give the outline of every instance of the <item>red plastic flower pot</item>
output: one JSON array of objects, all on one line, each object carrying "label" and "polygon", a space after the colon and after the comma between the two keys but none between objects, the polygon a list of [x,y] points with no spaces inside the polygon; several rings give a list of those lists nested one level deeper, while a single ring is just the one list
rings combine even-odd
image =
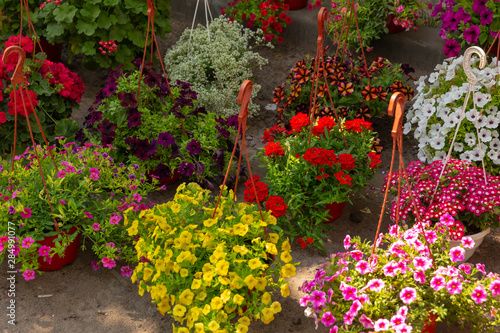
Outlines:
[{"label": "red plastic flower pot", "polygon": [[306,7],[308,3],[308,0],[285,0],[285,4],[287,4],[290,6],[290,10],[298,10]]},{"label": "red plastic flower pot", "polygon": [[437,315],[435,314],[429,313],[429,317],[428,318],[425,322],[424,327],[422,331],[422,333],[435,333],[437,322],[436,323]]},{"label": "red plastic flower pot", "polygon": [[[53,271],[58,270],[62,268],[66,265],[71,264],[76,258],[79,250],[80,234],[78,233],[76,237],[66,248],[64,253],[64,257],[59,257],[57,254],[52,257],[52,261],[49,263],[45,261],[43,257],[38,257],[39,269],[41,271]],[[47,237],[41,241],[36,242],[43,246],[55,247],[54,242],[58,235],[53,236]],[[69,231],[64,233],[71,235],[78,231],[74,225]]]},{"label": "red plastic flower pot", "polygon": [[330,204],[326,204],[325,206],[327,211],[328,211],[330,217],[326,217],[328,218],[322,223],[330,223],[335,221],[340,217],[344,210],[346,203],[345,201],[340,203],[335,202]]}]

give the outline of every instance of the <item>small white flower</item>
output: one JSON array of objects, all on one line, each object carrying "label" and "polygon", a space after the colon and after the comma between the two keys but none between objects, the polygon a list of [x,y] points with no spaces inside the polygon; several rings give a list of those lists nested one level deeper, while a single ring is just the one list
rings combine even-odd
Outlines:
[{"label": "small white flower", "polygon": [[475,135],[472,133],[467,133],[466,132],[464,141],[471,147],[475,146],[476,140]]},{"label": "small white flower", "polygon": [[429,136],[437,136],[439,133],[441,129],[441,125],[442,124],[439,123],[431,125],[431,127],[428,133]]},{"label": "small white flower", "polygon": [[460,154],[460,160],[468,161],[470,162],[472,161],[471,152],[472,151],[465,151],[464,153]]},{"label": "small white flower", "polygon": [[430,146],[435,149],[438,150],[443,148],[445,144],[445,138],[437,135],[434,135],[429,141]]},{"label": "small white flower", "polygon": [[476,119],[478,116],[478,114],[476,109],[472,109],[468,111],[465,114],[466,117],[470,122],[475,123]]},{"label": "small white flower", "polygon": [[496,105],[490,104],[488,106],[488,113],[493,114],[497,112],[498,111],[498,107]]},{"label": "small white flower", "polygon": [[474,95],[474,100],[477,106],[480,108],[484,107],[486,104],[486,103],[490,102],[492,97],[491,96],[490,94],[486,94],[479,92],[475,92]]},{"label": "small white flower", "polygon": [[406,135],[407,134],[411,131],[412,126],[410,125],[412,125],[411,122],[407,122],[406,124],[405,122],[403,133],[404,134]]},{"label": "small white flower", "polygon": [[492,133],[492,137],[497,138],[499,137],[499,132],[497,130],[493,130]]},{"label": "small white flower", "polygon": [[491,149],[495,150],[500,149],[500,140],[497,138],[493,138],[490,143],[489,146]]},{"label": "small white flower", "polygon": [[445,151],[439,150],[441,151],[436,151],[435,155],[433,159],[433,161],[440,160],[442,160],[446,158],[447,153]]},{"label": "small white flower", "polygon": [[487,156],[492,160],[494,160],[498,158],[500,154],[500,151],[491,149],[491,150],[488,151]]},{"label": "small white flower", "polygon": [[478,147],[477,145],[471,152],[471,159],[474,161],[479,161],[484,157],[485,153],[485,151],[480,149],[479,145]]},{"label": "small white flower", "polygon": [[420,148],[424,148],[428,145],[429,141],[429,138],[427,136],[423,136],[419,138],[419,142],[418,147]]},{"label": "small white flower", "polygon": [[491,131],[487,129],[483,128],[479,131],[479,137],[482,142],[490,142],[492,140]]},{"label": "small white flower", "polygon": [[464,148],[464,147],[463,143],[459,142],[455,142],[454,145],[454,150],[458,152],[462,152]]},{"label": "small white flower", "polygon": [[430,74],[429,77],[429,83],[434,83],[438,78],[438,73],[434,72]]},{"label": "small white flower", "polygon": [[485,127],[493,129],[498,127],[500,121],[496,115],[490,114],[490,115],[486,117],[485,123]]},{"label": "small white flower", "polygon": [[426,150],[421,148],[422,149],[419,149],[417,156],[418,157],[420,161],[425,163],[427,159],[428,154]]}]

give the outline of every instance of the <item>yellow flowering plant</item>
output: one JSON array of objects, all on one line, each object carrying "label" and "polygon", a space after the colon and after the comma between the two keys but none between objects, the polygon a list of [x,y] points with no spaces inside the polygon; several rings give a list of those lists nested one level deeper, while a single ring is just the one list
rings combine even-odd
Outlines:
[{"label": "yellow flowering plant", "polygon": [[149,292],[160,313],[171,315],[181,326],[174,326],[174,332],[231,332],[246,333],[251,320],[259,320],[267,324],[272,321],[275,314],[281,311],[281,303],[272,301],[272,294],[279,289],[283,298],[289,295],[288,283],[285,279],[295,275],[295,264],[292,260],[290,243],[276,223],[276,218],[268,212],[260,212],[255,204],[237,203],[233,191],[224,189],[217,210],[211,200],[211,193],[195,183],[179,185],[173,200],[141,212],[127,212],[125,220],[130,236],[135,236],[137,254],[139,262],[132,275],[132,282],[138,282],[140,295]]}]

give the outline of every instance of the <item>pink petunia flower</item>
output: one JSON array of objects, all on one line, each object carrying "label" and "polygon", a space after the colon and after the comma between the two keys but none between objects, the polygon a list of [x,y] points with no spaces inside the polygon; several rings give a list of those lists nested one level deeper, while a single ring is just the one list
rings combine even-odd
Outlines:
[{"label": "pink petunia flower", "polygon": [[455,220],[451,214],[447,213],[445,213],[440,217],[440,221],[448,226],[452,226],[454,224]]},{"label": "pink petunia flower", "polygon": [[455,262],[463,261],[464,259],[465,250],[462,247],[458,246],[456,247],[452,247],[454,248],[450,249],[449,256],[452,261]]},{"label": "pink petunia flower", "polygon": [[333,316],[331,312],[327,311],[322,315],[321,322],[326,326],[324,327],[329,327],[333,325],[334,324],[336,320],[334,316]]},{"label": "pink petunia flower", "polygon": [[411,287],[407,287],[402,289],[399,295],[401,300],[406,304],[410,304],[415,301],[417,297],[417,293],[415,289]]},{"label": "pink petunia flower", "polygon": [[494,280],[496,281],[492,281],[489,287],[489,289],[491,292],[493,297],[497,297],[500,296],[500,280]]},{"label": "pink petunia flower", "polygon": [[424,284],[426,280],[425,273],[422,271],[415,271],[414,274],[414,279],[421,284]]},{"label": "pink petunia flower", "polygon": [[357,288],[345,284],[345,286],[342,291],[342,294],[345,300],[347,301],[352,300],[356,300],[357,296]]},{"label": "pink petunia flower", "polygon": [[122,276],[131,277],[133,272],[133,270],[128,266],[122,266],[121,269],[121,274]]},{"label": "pink petunia flower", "polygon": [[374,328],[374,322],[364,314],[362,314],[359,319],[360,323],[366,328]]},{"label": "pink petunia flower", "polygon": [[133,194],[133,198],[136,202],[140,202],[142,200],[142,196],[137,193],[135,193]]},{"label": "pink petunia flower", "polygon": [[300,306],[305,307],[306,307],[310,300],[310,296],[308,295],[306,295],[302,297],[299,302]]},{"label": "pink petunia flower", "polygon": [[363,306],[362,304],[359,300],[355,300],[351,306],[349,310],[349,313],[352,313],[356,317],[359,311]]},{"label": "pink petunia flower", "polygon": [[413,327],[404,323],[403,324],[396,327],[395,328],[395,333],[411,333],[413,329]]},{"label": "pink petunia flower", "polygon": [[436,276],[432,278],[430,284],[433,289],[433,290],[437,291],[445,287],[445,279],[441,276]]},{"label": "pink petunia flower", "polygon": [[465,274],[469,275],[471,272],[471,265],[466,263],[459,265],[459,269],[463,271]]},{"label": "pink petunia flower", "polygon": [[353,321],[355,317],[356,316],[352,313],[348,312],[344,314],[344,324],[347,325],[352,325]]},{"label": "pink petunia flower", "polygon": [[374,328],[376,332],[385,331],[389,330],[391,326],[390,321],[386,319],[382,318],[382,319],[377,320],[374,325]]},{"label": "pink petunia flower", "polygon": [[93,223],[92,227],[94,231],[99,231],[100,229],[100,224],[98,223]]},{"label": "pink petunia flower", "polygon": [[346,236],[343,243],[344,243],[344,247],[347,251],[350,248],[351,244],[351,242],[350,235],[346,235]]},{"label": "pink petunia flower", "polygon": [[32,270],[25,270],[27,271],[23,272],[23,276],[27,282],[28,281],[31,280],[35,278],[35,272]]},{"label": "pink petunia flower", "polygon": [[355,251],[351,251],[350,254],[353,259],[357,261],[359,261],[363,258],[363,254],[362,252],[358,250],[353,250]]},{"label": "pink petunia flower", "polygon": [[399,266],[396,262],[392,261],[391,261],[383,267],[383,271],[385,276],[393,277],[397,274],[399,270]]},{"label": "pink petunia flower", "polygon": [[476,266],[477,269],[483,273],[483,275],[486,275],[485,266],[484,264],[477,263]]},{"label": "pink petunia flower", "polygon": [[423,271],[425,271],[429,269],[432,265],[432,260],[426,257],[415,257],[413,260],[413,264],[416,270]]},{"label": "pink petunia flower", "polygon": [[23,239],[22,243],[22,247],[28,249],[30,248],[31,244],[32,244],[34,243],[34,239],[31,237],[26,237],[28,238]]},{"label": "pink petunia flower", "polygon": [[486,291],[485,291],[483,286],[479,285],[474,288],[471,294],[471,298],[473,299],[476,304],[480,304],[486,301],[487,300],[487,296]]},{"label": "pink petunia flower", "polygon": [[110,219],[109,223],[113,225],[118,225],[119,221],[123,220],[121,219],[123,218],[119,215],[113,215]]},{"label": "pink petunia flower", "polygon": [[356,265],[355,268],[359,273],[363,275],[370,272],[371,271],[370,268],[369,264],[367,261],[361,260],[363,261],[359,261]]},{"label": "pink petunia flower", "polygon": [[66,174],[66,172],[62,170],[60,170],[57,174],[57,178],[64,178],[64,177]]},{"label": "pink petunia flower", "polygon": [[103,267],[105,267],[109,269],[116,267],[116,263],[114,259],[111,259],[107,257],[105,257],[101,260],[103,264]]},{"label": "pink petunia flower", "polygon": [[338,333],[338,328],[337,326],[333,326],[330,330],[329,333]]},{"label": "pink petunia flower", "polygon": [[50,252],[51,248],[48,246],[45,245],[41,246],[38,250],[40,256],[48,256]]},{"label": "pink petunia flower", "polygon": [[24,210],[20,212],[21,217],[24,219],[30,218],[32,216],[31,209],[27,208],[24,209]]},{"label": "pink petunia flower", "polygon": [[462,289],[462,285],[461,281],[456,278],[455,278],[451,280],[446,284],[446,287],[449,293],[452,294],[452,295],[461,293]]},{"label": "pink petunia flower", "polygon": [[325,292],[318,290],[314,290],[311,294],[309,300],[312,304],[315,307],[319,307],[324,305],[326,301],[326,297]]},{"label": "pink petunia flower", "polygon": [[91,213],[85,212],[84,211],[85,216],[90,219],[93,219],[93,217]]},{"label": "pink petunia flower", "polygon": [[407,306],[403,306],[398,309],[397,314],[405,318],[405,321],[408,313],[408,308]]},{"label": "pink petunia flower", "polygon": [[475,245],[475,241],[472,238],[468,237],[463,237],[461,241],[461,245],[466,248],[472,249]]},{"label": "pink petunia flower", "polygon": [[379,292],[385,287],[385,283],[383,280],[379,279],[373,279],[369,281],[366,287],[372,291]]},{"label": "pink petunia flower", "polygon": [[392,327],[396,327],[400,325],[405,323],[406,318],[398,314],[397,314],[393,316],[390,321],[392,326]]}]

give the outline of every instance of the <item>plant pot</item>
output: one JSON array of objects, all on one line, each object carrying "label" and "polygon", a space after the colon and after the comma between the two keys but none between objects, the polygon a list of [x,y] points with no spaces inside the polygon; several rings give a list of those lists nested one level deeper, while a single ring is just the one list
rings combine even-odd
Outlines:
[{"label": "plant pot", "polygon": [[[51,44],[45,39],[41,38],[40,41],[41,46],[46,55],[47,60],[54,62],[60,62],[62,53],[63,45],[62,43]],[[41,52],[40,46],[36,42],[35,47],[35,53]]]},{"label": "plant pot", "polygon": [[393,20],[395,17],[395,15],[393,14],[389,14],[386,19],[386,27],[388,28],[389,32],[389,34],[393,34],[398,33],[405,31],[405,27],[404,29],[402,26],[394,24]]},{"label": "plant pot", "polygon": [[308,0],[285,0],[284,3],[289,5],[290,6],[290,10],[298,10],[304,8],[308,5]]},{"label": "plant pot", "polygon": [[[487,229],[479,233],[467,236],[473,239],[475,243],[474,247],[471,249],[465,248],[464,260],[462,261],[467,261],[473,254],[483,241],[485,236],[490,233],[490,228],[487,228]],[[450,248],[455,247],[461,245],[461,241],[452,241],[454,240],[450,241]]]},{"label": "plant pot", "polygon": [[429,313],[428,319],[425,321],[423,331],[422,329],[422,333],[435,333],[437,322],[436,323],[437,315],[435,314]]},{"label": "plant pot", "polygon": [[330,223],[336,221],[341,215],[342,214],[346,204],[345,200],[344,202],[339,203],[335,202],[330,204],[326,204],[325,207],[328,212],[330,217],[327,217],[327,220],[323,221],[323,223]]},{"label": "plant pot", "polygon": [[[53,256],[50,264],[44,260],[44,258],[38,256],[39,270],[42,271],[53,271],[58,270],[62,268],[66,265],[71,264],[76,259],[78,252],[79,248],[80,234],[78,233],[76,237],[66,248],[64,252],[64,257],[59,257],[57,254]],[[37,241],[41,246],[45,245],[51,247],[55,247],[54,241],[57,237],[57,235],[48,237],[41,241]],[[69,231],[63,233],[70,235],[74,234],[77,230],[76,226],[73,226]]]}]

